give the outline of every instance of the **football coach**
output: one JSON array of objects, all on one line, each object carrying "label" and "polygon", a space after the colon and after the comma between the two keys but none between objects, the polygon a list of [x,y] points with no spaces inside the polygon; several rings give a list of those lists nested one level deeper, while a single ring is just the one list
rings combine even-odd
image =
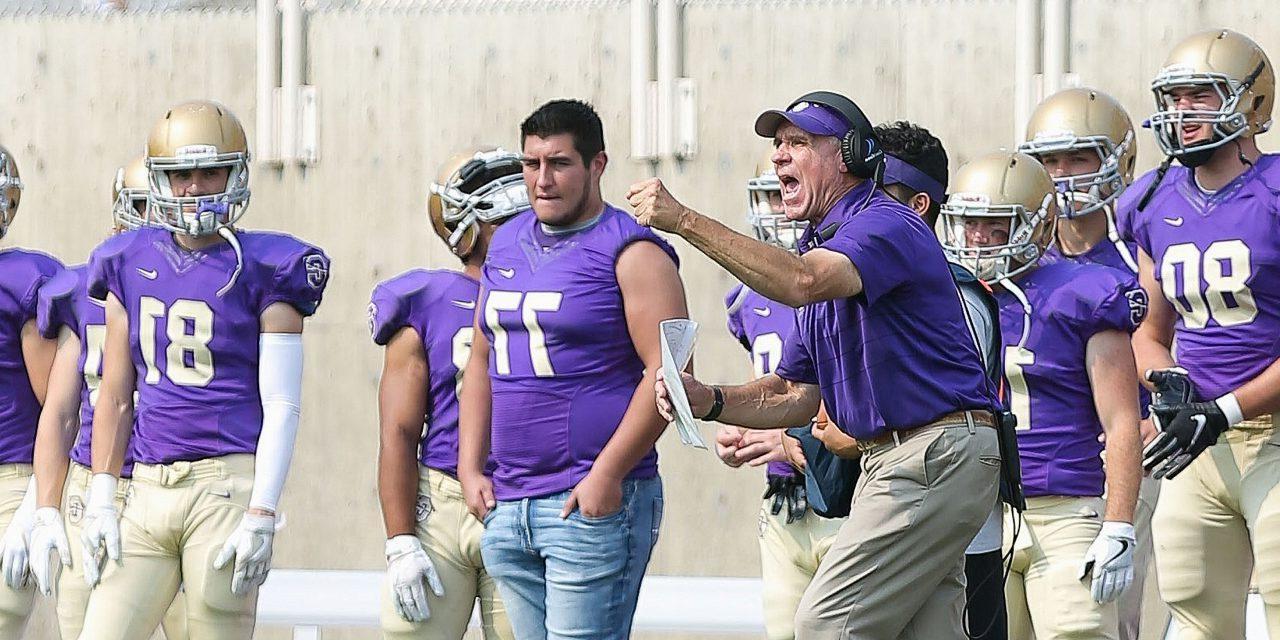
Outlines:
[{"label": "football coach", "polygon": [[[999,401],[967,328],[960,295],[934,233],[913,210],[895,201],[880,188],[885,158],[868,119],[850,99],[832,92],[806,93],[784,110],[765,111],[755,122],[755,133],[774,140],[773,161],[781,184],[785,216],[810,223],[795,254],[745,236],[679,203],[656,178],[633,185],[628,196],[639,223],[679,235],[758,293],[798,309],[798,328],[786,343],[776,372],[743,385],[708,386],[685,374],[682,381],[695,417],[749,428],[778,428],[808,422],[823,401],[835,424],[858,440],[862,470],[849,516],[802,599],[796,618],[796,639],[963,639],[964,551],[996,501],[1000,459],[994,420]],[[665,381],[658,379],[657,403],[666,417],[673,415]]]}]

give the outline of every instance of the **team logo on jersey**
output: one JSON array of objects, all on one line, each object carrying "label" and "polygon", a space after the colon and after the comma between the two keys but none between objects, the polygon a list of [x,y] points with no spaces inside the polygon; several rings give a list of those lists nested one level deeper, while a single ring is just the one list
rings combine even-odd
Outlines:
[{"label": "team logo on jersey", "polygon": [[378,309],[374,302],[370,302],[367,309],[368,325],[371,334],[375,332]]},{"label": "team logo on jersey", "polygon": [[67,516],[70,523],[76,524],[80,523],[83,518],[85,505],[82,499],[79,495],[71,495],[68,500],[67,511]]},{"label": "team logo on jersey", "polygon": [[304,265],[307,275],[308,284],[314,288],[318,289],[324,286],[328,275],[328,268],[324,257],[318,254],[312,254],[305,257],[304,261]]},{"label": "team logo on jersey", "polygon": [[416,503],[415,510],[416,521],[421,523],[426,521],[433,511],[433,505],[429,495],[419,495]]},{"label": "team logo on jersey", "polygon": [[1124,293],[1129,305],[1131,323],[1136,327],[1145,319],[1148,311],[1149,301],[1145,290],[1139,288],[1135,288]]}]

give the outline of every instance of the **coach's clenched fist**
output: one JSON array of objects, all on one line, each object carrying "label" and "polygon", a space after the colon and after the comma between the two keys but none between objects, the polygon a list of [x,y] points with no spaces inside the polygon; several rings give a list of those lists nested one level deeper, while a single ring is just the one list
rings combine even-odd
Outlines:
[{"label": "coach's clenched fist", "polygon": [[632,185],[627,196],[630,205],[634,208],[637,221],[642,225],[651,227],[664,231],[678,233],[678,229],[686,216],[694,214],[694,212],[674,198],[658,178],[651,178]]}]

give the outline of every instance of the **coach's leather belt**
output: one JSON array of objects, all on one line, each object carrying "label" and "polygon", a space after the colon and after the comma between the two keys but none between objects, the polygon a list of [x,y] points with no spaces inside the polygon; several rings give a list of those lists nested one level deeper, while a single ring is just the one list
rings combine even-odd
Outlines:
[{"label": "coach's leather belt", "polygon": [[988,410],[970,410],[968,411],[957,411],[946,415],[930,423],[921,426],[903,429],[893,430],[869,440],[858,440],[857,444],[860,451],[866,453],[878,447],[892,444],[896,446],[909,439],[921,433],[939,428],[971,424],[975,427],[980,426],[996,429],[995,416]]}]

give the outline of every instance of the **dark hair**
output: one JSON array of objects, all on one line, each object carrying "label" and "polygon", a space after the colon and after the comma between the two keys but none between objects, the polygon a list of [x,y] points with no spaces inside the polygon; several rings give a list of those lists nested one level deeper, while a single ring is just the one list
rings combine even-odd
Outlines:
[{"label": "dark hair", "polygon": [[[944,189],[948,186],[948,158],[942,142],[925,128],[906,121],[896,121],[875,126],[874,130],[878,140],[885,153],[892,155],[922,172],[940,183]],[[942,203],[933,202],[926,216],[928,220],[936,220]]]},{"label": "dark hair", "polygon": [[572,136],[575,150],[580,154],[585,165],[605,149],[602,124],[598,115],[590,104],[579,100],[569,99],[549,101],[538,108],[521,123],[521,148],[529,135],[543,138],[566,133]]}]

